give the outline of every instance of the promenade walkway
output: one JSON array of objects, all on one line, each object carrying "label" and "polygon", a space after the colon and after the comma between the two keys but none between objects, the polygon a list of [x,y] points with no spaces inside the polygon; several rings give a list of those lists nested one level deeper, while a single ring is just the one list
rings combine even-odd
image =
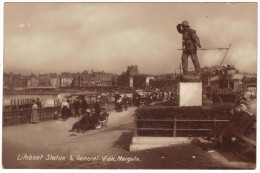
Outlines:
[{"label": "promenade walkway", "polygon": [[[119,112],[111,111],[107,127],[95,130],[91,130],[84,133],[76,133],[68,132],[74,122],[78,121],[79,118],[70,118],[66,121],[57,120],[42,122],[38,124],[24,124],[22,125],[3,127],[3,164],[4,168],[36,168],[40,169],[50,168],[54,169],[65,168],[75,169],[76,168],[83,169],[87,168],[94,169],[96,168],[101,169],[115,169],[119,168],[124,169],[232,169],[247,169],[254,168],[256,164],[244,162],[230,153],[221,153],[216,151],[212,152],[212,146],[208,144],[204,145],[192,145],[188,144],[150,150],[130,152],[129,147],[133,134],[134,115],[135,107],[131,107],[127,111]],[[34,160],[29,160],[30,156],[34,157]]]}]

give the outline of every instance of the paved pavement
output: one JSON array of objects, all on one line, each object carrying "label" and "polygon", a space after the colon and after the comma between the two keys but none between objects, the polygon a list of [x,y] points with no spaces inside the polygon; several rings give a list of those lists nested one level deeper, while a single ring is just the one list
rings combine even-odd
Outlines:
[{"label": "paved pavement", "polygon": [[[5,127],[3,129],[3,166],[7,168],[75,168],[82,169],[86,168],[111,169],[115,169],[119,168],[124,169],[232,169],[254,168],[256,164],[244,162],[230,153],[217,152],[213,146],[209,144],[197,143],[181,145],[163,148],[132,152],[129,151],[129,147],[133,134],[133,127],[134,119],[133,115],[136,108],[132,107],[127,110],[129,111],[117,112],[113,111],[109,112],[110,116],[107,126],[101,129],[88,131],[85,133],[74,133],[68,132],[72,125],[79,118],[70,118],[66,121],[59,120],[42,122],[38,124],[27,124]],[[31,155],[36,160],[29,160]]]}]

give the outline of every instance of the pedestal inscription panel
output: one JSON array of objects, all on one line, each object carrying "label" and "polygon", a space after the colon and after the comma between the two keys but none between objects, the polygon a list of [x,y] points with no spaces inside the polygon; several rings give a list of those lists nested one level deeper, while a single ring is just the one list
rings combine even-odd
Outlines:
[{"label": "pedestal inscription panel", "polygon": [[202,106],[202,83],[200,82],[180,82],[179,89],[179,106]]}]

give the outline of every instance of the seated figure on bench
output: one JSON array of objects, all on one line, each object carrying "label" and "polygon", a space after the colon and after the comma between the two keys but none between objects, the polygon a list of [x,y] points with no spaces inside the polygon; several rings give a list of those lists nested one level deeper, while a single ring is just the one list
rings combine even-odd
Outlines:
[{"label": "seated figure on bench", "polygon": [[238,102],[236,107],[235,110],[231,111],[232,116],[231,117],[229,123],[225,124],[222,125],[212,130],[209,135],[205,138],[203,139],[207,140],[211,140],[211,138],[215,136],[218,143],[220,144],[225,140],[226,145],[232,144],[231,143],[231,136],[235,133],[243,134],[247,133],[250,129],[253,123],[254,119],[252,115],[248,111],[249,102],[243,100]]},{"label": "seated figure on bench", "polygon": [[108,121],[109,114],[106,112],[102,112],[104,113],[101,113],[99,121],[101,127],[106,126],[106,125]]},{"label": "seated figure on bench", "polygon": [[78,121],[74,123],[71,130],[69,130],[69,132],[73,132],[75,129],[78,133],[81,129],[84,133],[86,130],[90,130],[95,128],[95,124],[93,123],[91,111],[88,109],[87,108],[86,114]]}]

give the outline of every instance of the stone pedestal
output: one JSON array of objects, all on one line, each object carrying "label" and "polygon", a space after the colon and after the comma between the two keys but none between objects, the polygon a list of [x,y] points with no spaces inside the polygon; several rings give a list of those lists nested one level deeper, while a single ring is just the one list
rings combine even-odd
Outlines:
[{"label": "stone pedestal", "polygon": [[180,81],[183,82],[201,82],[201,76],[200,75],[188,74],[182,74],[180,77]]},{"label": "stone pedestal", "polygon": [[180,82],[179,85],[179,106],[202,106],[202,83],[200,82]]}]

